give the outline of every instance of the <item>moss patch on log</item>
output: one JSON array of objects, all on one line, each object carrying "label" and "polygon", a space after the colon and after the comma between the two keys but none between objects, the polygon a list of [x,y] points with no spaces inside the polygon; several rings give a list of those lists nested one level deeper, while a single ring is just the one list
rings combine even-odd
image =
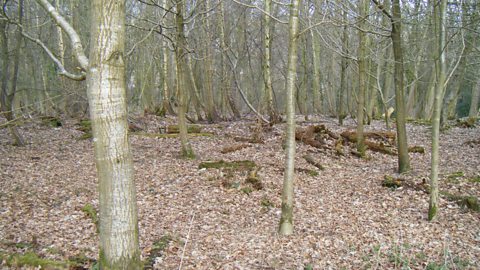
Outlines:
[{"label": "moss patch on log", "polygon": [[[202,129],[203,128],[199,125],[187,125],[187,132],[190,133],[201,133]],[[166,133],[173,134],[179,133],[180,130],[178,125],[168,125],[165,129]]]}]

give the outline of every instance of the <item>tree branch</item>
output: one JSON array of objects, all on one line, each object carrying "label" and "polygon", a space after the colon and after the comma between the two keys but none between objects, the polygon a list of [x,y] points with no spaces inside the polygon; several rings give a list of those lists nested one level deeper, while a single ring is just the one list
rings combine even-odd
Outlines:
[{"label": "tree branch", "polygon": [[36,0],[39,5],[45,10],[66,33],[70,39],[73,52],[82,69],[85,71],[88,69],[89,64],[89,60],[85,54],[81,41],[79,36],[75,30],[55,8],[46,0]]}]

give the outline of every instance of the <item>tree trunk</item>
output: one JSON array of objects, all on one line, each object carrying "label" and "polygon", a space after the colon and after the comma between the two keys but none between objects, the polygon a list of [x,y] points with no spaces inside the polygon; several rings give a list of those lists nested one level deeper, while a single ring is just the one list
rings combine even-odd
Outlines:
[{"label": "tree trunk", "polygon": [[346,116],[344,108],[345,98],[344,96],[347,91],[346,72],[347,74],[348,60],[346,56],[348,53],[348,30],[346,22],[347,20],[347,11],[342,9],[342,15],[344,23],[342,34],[342,53],[344,54],[341,59],[341,70],[340,87],[338,97],[338,112],[337,114],[339,122],[339,125],[343,125],[343,121]]},{"label": "tree trunk", "polygon": [[90,61],[87,75],[88,95],[94,142],[95,157],[99,180],[100,208],[100,269],[141,269],[141,265],[138,238],[137,211],[134,178],[134,171],[128,136],[124,56],[125,46],[125,1],[118,1],[92,0],[91,6],[92,15]]},{"label": "tree trunk", "polygon": [[438,186],[439,154],[439,140],[440,118],[444,85],[446,80],[446,54],[444,49],[446,45],[446,28],[445,23],[447,0],[442,0],[434,3],[434,7],[435,45],[436,43],[435,50],[437,54],[435,64],[435,68],[437,80],[435,90],[432,121],[432,139],[431,162],[431,176],[430,174],[431,184],[430,201],[429,206],[428,219],[432,220],[436,217],[438,210],[438,198],[439,190]]},{"label": "tree trunk", "polygon": [[270,122],[275,123],[280,122],[280,117],[274,106],[273,99],[273,91],[271,75],[271,67],[270,69],[271,61],[271,51],[270,44],[271,46],[270,28],[271,22],[270,18],[271,12],[271,0],[265,0],[265,10],[266,14],[264,14],[264,36],[263,40],[264,46],[264,62],[263,71],[265,87],[265,95],[267,111],[269,117]]},{"label": "tree trunk", "polygon": [[366,61],[367,37],[364,31],[366,26],[367,14],[369,4],[368,0],[359,0],[359,28],[358,33],[359,37],[358,60],[359,83],[358,88],[357,118],[357,150],[363,158],[365,155],[365,146],[363,133],[364,129],[364,118],[365,96],[367,84],[367,59]]},{"label": "tree trunk", "polygon": [[480,102],[479,97],[480,99],[480,79],[478,79],[475,86],[473,87],[472,88],[472,93],[471,95],[472,97],[469,112],[469,117],[479,117],[479,113],[478,104]]},{"label": "tree trunk", "polygon": [[287,101],[286,105],[287,115],[286,140],[286,161],[283,185],[282,194],[282,209],[279,230],[280,235],[289,235],[293,233],[293,211],[294,195],[293,191],[294,173],[295,145],[295,112],[294,97],[295,89],[297,57],[298,31],[299,19],[298,17],[300,0],[292,0],[290,5],[289,34],[288,67],[286,88],[287,94]]},{"label": "tree trunk", "polygon": [[179,132],[181,143],[181,156],[188,158],[194,158],[195,156],[192,148],[188,140],[187,128],[186,121],[186,109],[187,103],[186,94],[187,92],[185,83],[186,57],[185,53],[186,41],[184,30],[184,20],[183,15],[185,4],[185,0],[177,0],[176,5],[176,35],[177,39],[176,50],[177,76],[177,87],[179,103],[178,123],[179,127]]},{"label": "tree trunk", "polygon": [[[4,20],[0,20],[0,61],[0,68],[1,92],[0,96],[1,112],[9,122],[14,121],[13,102],[15,95],[18,75],[19,61],[22,37],[20,28],[17,28],[16,37],[16,41],[17,47],[14,51],[13,60],[14,67],[12,77],[10,77],[10,59],[7,34],[7,25]],[[13,124],[8,126],[14,141],[15,146],[25,146],[25,140],[18,130],[16,126]],[[20,24],[22,23],[23,13],[23,0],[20,0],[18,8],[18,19]],[[10,88],[9,92],[9,82],[11,81]]]},{"label": "tree trunk", "polygon": [[213,75],[214,73],[212,61],[213,56],[210,44],[212,38],[210,35],[210,27],[209,16],[207,16],[207,13],[210,9],[210,0],[205,0],[205,12],[203,16],[204,27],[205,31],[205,48],[206,53],[205,66],[205,84],[206,99],[207,115],[206,117],[209,122],[212,123],[220,121],[220,117],[217,110],[215,103],[215,98],[213,90]]},{"label": "tree trunk", "polygon": [[410,162],[408,152],[408,146],[406,130],[404,90],[404,78],[403,56],[401,34],[401,13],[399,0],[394,0],[392,8],[392,30],[391,34],[395,63],[395,71],[394,75],[395,85],[395,100],[397,115],[396,119],[398,155],[399,174],[410,170]]}]

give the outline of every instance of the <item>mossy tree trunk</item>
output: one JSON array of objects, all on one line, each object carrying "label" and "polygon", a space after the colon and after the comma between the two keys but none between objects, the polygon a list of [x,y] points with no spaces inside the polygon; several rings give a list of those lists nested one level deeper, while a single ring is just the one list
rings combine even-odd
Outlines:
[{"label": "mossy tree trunk", "polygon": [[446,80],[446,53],[444,49],[446,45],[446,28],[445,24],[447,0],[442,0],[434,3],[434,18],[435,50],[437,54],[435,65],[435,69],[437,80],[435,90],[432,120],[432,139],[431,162],[431,172],[430,176],[431,184],[430,200],[429,205],[428,219],[432,220],[436,217],[438,210],[438,205],[439,189],[438,185],[439,163],[439,140],[440,118],[444,85]]},{"label": "mossy tree trunk", "polygon": [[293,233],[293,211],[294,195],[293,191],[294,173],[295,143],[295,106],[294,99],[297,63],[297,47],[298,41],[299,15],[299,8],[300,0],[292,0],[290,5],[289,34],[288,66],[286,87],[287,95],[286,111],[287,111],[286,144],[286,162],[284,176],[282,195],[282,209],[279,229],[279,233],[283,235],[289,235]]}]

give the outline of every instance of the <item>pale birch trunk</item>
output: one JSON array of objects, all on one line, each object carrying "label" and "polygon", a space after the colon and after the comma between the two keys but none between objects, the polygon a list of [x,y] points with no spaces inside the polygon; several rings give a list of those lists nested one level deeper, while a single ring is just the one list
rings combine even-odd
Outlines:
[{"label": "pale birch trunk", "polygon": [[428,215],[428,219],[432,220],[436,217],[438,210],[438,205],[439,189],[438,185],[439,163],[439,144],[440,118],[442,102],[442,97],[446,79],[446,54],[444,49],[446,44],[446,28],[445,23],[447,0],[440,0],[439,2],[434,4],[434,9],[435,45],[435,50],[437,55],[435,63],[435,69],[437,80],[435,88],[435,92],[433,105],[432,126],[432,138],[431,161],[431,172],[430,176],[431,184],[430,198]]},{"label": "pale birch trunk", "polygon": [[297,47],[298,41],[299,15],[299,8],[300,0],[292,0],[290,7],[289,32],[288,68],[286,85],[287,97],[286,109],[287,113],[286,142],[286,159],[282,195],[282,209],[279,229],[279,233],[283,235],[289,235],[293,233],[293,214],[294,194],[293,190],[294,186],[294,182],[295,138],[295,110],[294,99],[297,63]]}]

